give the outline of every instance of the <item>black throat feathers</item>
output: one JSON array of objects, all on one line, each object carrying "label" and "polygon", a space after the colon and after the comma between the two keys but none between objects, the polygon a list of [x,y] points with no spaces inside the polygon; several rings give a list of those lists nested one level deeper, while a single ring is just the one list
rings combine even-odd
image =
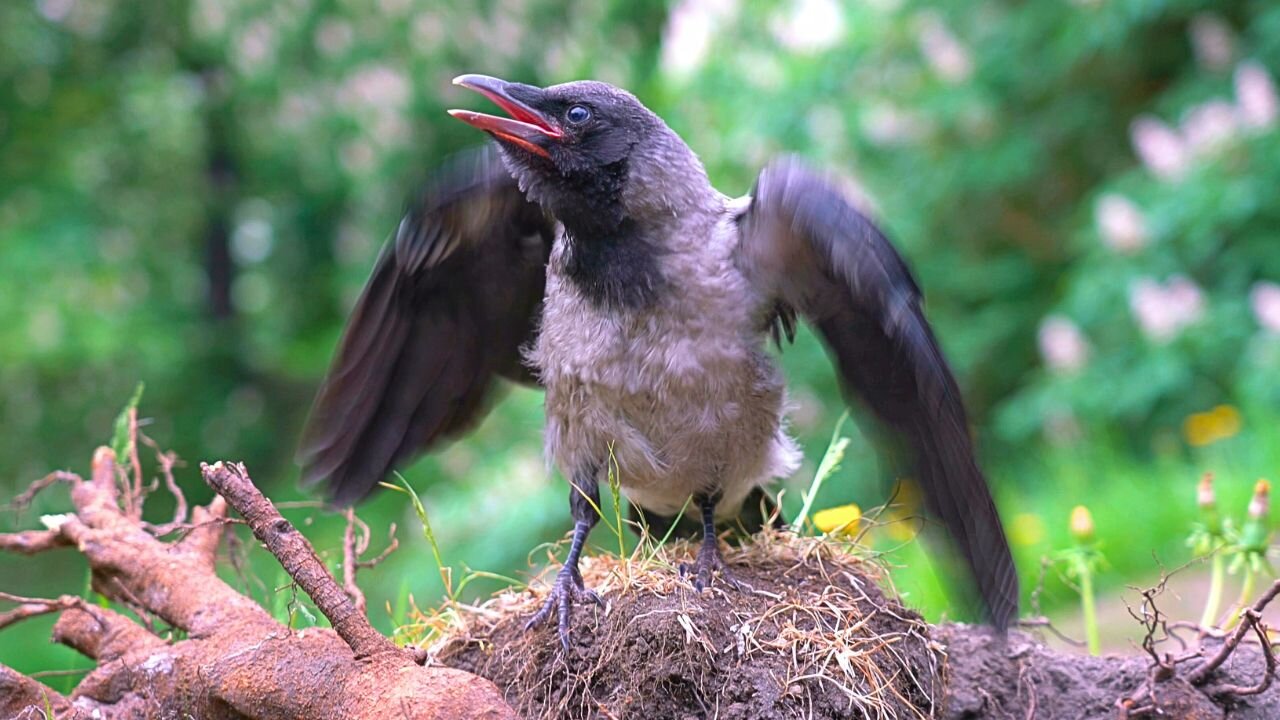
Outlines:
[{"label": "black throat feathers", "polygon": [[622,186],[627,176],[626,160],[609,166],[599,173],[592,173],[573,189],[578,201],[555,210],[555,216],[565,227],[564,274],[578,291],[597,306],[613,309],[639,309],[653,304],[665,282],[658,263],[663,247],[647,236],[637,222],[627,215],[621,199]]}]

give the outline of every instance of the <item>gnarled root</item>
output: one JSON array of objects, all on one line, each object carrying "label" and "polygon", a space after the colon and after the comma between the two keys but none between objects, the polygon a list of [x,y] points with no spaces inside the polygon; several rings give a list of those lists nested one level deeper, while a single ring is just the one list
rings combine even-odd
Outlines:
[{"label": "gnarled root", "polygon": [[[370,625],[357,604],[321,563],[308,542],[253,485],[242,465],[219,464],[203,467],[205,479],[220,494],[212,502],[158,529],[141,521],[141,482],[121,482],[113,451],[99,447],[89,481],[65,472],[56,479],[70,483],[74,513],[59,517],[48,530],[0,535],[0,549],[27,554],[72,545],[89,560],[94,590],[145,615],[153,615],[187,634],[184,640],[169,642],[122,614],[69,597],[47,600],[7,597],[19,607],[0,616],[10,622],[43,612],[60,612],[53,638],[96,660],[98,665],[66,696],[0,665],[0,717],[41,718],[50,710],[56,718],[147,718],[194,717],[216,719],[273,718],[516,718],[493,683],[466,672],[418,665],[410,651],[395,646]],[[221,580],[215,572],[216,552],[227,523],[230,503],[334,626],[295,631],[276,621],[256,603]],[[167,543],[156,536],[183,529],[181,539]]]}]

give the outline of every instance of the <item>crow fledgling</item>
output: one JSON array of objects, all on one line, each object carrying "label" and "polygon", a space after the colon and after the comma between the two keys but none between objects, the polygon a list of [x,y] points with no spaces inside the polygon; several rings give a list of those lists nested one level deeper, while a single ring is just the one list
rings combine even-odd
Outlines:
[{"label": "crow fledgling", "polygon": [[749,496],[756,502],[762,486],[797,470],[801,454],[784,429],[785,384],[766,339],[792,336],[799,315],[823,338],[848,395],[863,402],[908,452],[928,509],[942,521],[971,572],[993,624],[1003,631],[1017,612],[1018,584],[1008,544],[972,445],[959,390],[923,313],[921,293],[905,262],[876,226],[855,209],[836,182],[786,158],[765,167],[751,196],[732,200],[712,187],[698,158],[666,124],[628,92],[590,80],[541,88],[468,74],[454,81],[493,100],[510,118],[454,109],[450,114],[496,138],[496,148],[462,156],[445,168],[404,219],[373,270],[312,410],[300,455],[306,483],[323,481],[339,504],[360,500],[395,466],[468,430],[483,415],[485,395],[499,376],[545,387],[546,452],[571,483],[572,545],[550,595],[531,626],[555,614],[565,644],[573,600],[600,601],[583,583],[576,565],[587,535],[597,521],[598,487],[612,453],[623,494],[647,515],[668,523],[692,497],[701,514],[704,537],[692,570],[695,588],[705,588],[716,570],[733,585],[721,558],[713,523],[737,516]]}]

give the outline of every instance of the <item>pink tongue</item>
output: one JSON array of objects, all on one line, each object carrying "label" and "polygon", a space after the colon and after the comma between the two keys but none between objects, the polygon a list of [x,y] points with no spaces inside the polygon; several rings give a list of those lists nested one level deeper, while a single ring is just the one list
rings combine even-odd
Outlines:
[{"label": "pink tongue", "polygon": [[531,124],[542,129],[550,134],[558,136],[560,134],[556,129],[549,126],[541,117],[506,99],[497,94],[481,88],[480,92],[506,112],[514,119]]}]

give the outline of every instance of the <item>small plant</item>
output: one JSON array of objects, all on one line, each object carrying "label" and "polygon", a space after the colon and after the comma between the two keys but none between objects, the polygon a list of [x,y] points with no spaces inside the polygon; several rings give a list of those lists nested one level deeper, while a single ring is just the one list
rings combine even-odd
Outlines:
[{"label": "small plant", "polygon": [[1224,519],[1217,507],[1212,473],[1205,472],[1197,487],[1197,501],[1201,520],[1194,525],[1188,543],[1196,557],[1210,557],[1211,567],[1211,582],[1199,626],[1206,628],[1213,627],[1219,618],[1226,574],[1226,557],[1228,550],[1235,542],[1235,533],[1230,519]]},{"label": "small plant", "polygon": [[842,429],[849,416],[847,409],[840,417],[836,424],[829,444],[820,463],[814,478],[807,492],[803,493],[803,502],[801,510],[792,526],[794,533],[801,534],[804,530],[804,525],[809,516],[814,501],[826,479],[835,473],[843,460],[845,452],[850,441],[848,437],[842,435]]},{"label": "small plant", "polygon": [[1259,479],[1255,485],[1254,492],[1248,507],[1248,516],[1241,533],[1229,571],[1232,575],[1242,570],[1244,574],[1237,607],[1228,626],[1235,624],[1244,610],[1252,602],[1257,577],[1264,572],[1271,574],[1275,573],[1266,558],[1272,532],[1269,509],[1269,496],[1270,484],[1266,479]]},{"label": "small plant", "polygon": [[1074,508],[1070,517],[1069,527],[1074,546],[1060,553],[1059,559],[1066,563],[1066,575],[1076,581],[1081,600],[1081,606],[1088,650],[1094,656],[1100,655],[1100,645],[1093,580],[1094,574],[1102,568],[1105,561],[1098,547],[1094,522],[1088,507],[1080,505]]},{"label": "small plant", "polygon": [[451,602],[456,602],[461,586],[455,589],[452,581],[453,577],[452,567],[445,563],[424,505],[416,492],[401,474],[395,473],[400,485],[394,485],[387,483],[380,483],[383,487],[409,495],[415,512],[423,527],[423,535],[431,549],[434,561],[437,566],[447,598]]}]

